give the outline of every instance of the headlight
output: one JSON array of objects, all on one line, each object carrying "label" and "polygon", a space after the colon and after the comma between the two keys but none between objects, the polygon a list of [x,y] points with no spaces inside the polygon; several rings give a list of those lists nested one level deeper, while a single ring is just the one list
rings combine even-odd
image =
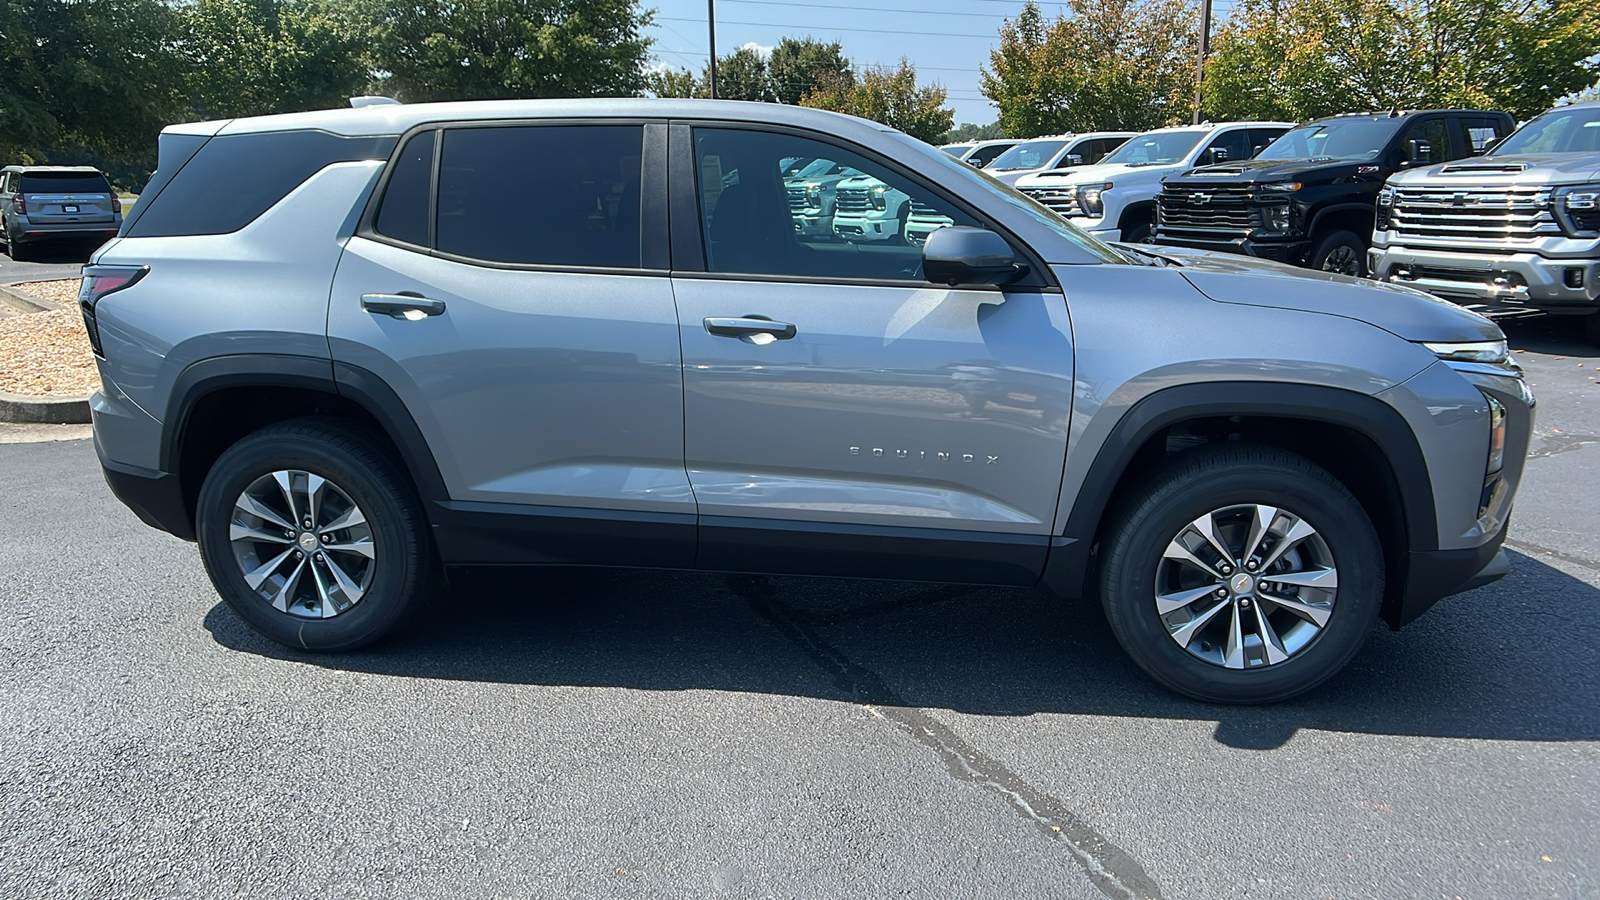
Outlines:
[{"label": "headlight", "polygon": [[1386,185],[1379,191],[1377,198],[1377,204],[1381,207],[1392,207],[1396,192],[1392,186]]},{"label": "headlight", "polygon": [[1554,191],[1551,198],[1555,214],[1563,229],[1569,236],[1589,238],[1600,237],[1600,184],[1590,184],[1560,187]]},{"label": "headlight", "polygon": [[808,207],[819,208],[822,206],[822,188],[821,184],[809,183],[805,186],[806,190],[806,203]]},{"label": "headlight", "polygon": [[1102,216],[1104,212],[1102,193],[1113,188],[1113,183],[1107,182],[1102,184],[1078,186],[1077,190],[1079,207],[1091,216]]},{"label": "headlight", "polygon": [[1489,406],[1490,430],[1491,428],[1488,460],[1485,474],[1492,475],[1502,470],[1504,461],[1506,440],[1506,411],[1504,405],[1491,395],[1484,393]]},{"label": "headlight", "polygon": [[1268,183],[1260,185],[1260,189],[1265,191],[1280,192],[1293,192],[1301,189],[1303,183],[1297,182],[1278,182],[1274,183]]},{"label": "headlight", "polygon": [[886,198],[887,186],[879,185],[872,189],[869,196],[873,207],[878,210],[886,210]]},{"label": "headlight", "polygon": [[1290,207],[1285,203],[1263,206],[1263,219],[1265,227],[1268,231],[1279,232],[1288,232],[1290,228]]},{"label": "headlight", "polygon": [[1509,348],[1505,340],[1491,341],[1452,343],[1442,343],[1422,342],[1424,346],[1446,362],[1456,362],[1506,365],[1510,364]]}]

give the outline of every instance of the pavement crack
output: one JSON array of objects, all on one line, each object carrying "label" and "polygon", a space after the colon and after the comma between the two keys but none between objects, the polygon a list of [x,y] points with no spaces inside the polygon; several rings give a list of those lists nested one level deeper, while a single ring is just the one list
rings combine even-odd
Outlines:
[{"label": "pavement crack", "polygon": [[1160,900],[1159,887],[1134,858],[1108,840],[1061,801],[1029,785],[996,760],[976,749],[923,709],[910,706],[874,672],[853,661],[818,635],[814,622],[778,601],[770,580],[758,577],[729,577],[727,586],[831,675],[838,688],[864,706],[870,714],[889,721],[938,756],[953,779],[982,788],[998,796],[1046,837],[1062,845],[1091,881],[1104,895],[1121,900]]},{"label": "pavement crack", "polygon": [[1506,545],[1525,552],[1533,553],[1556,559],[1591,570],[1600,571],[1600,564],[1584,557],[1530,543],[1517,539],[1508,538],[1503,541]]}]

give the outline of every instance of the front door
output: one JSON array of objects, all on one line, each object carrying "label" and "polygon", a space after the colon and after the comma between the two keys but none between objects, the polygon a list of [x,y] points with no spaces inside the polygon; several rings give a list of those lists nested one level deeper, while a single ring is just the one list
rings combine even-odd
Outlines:
[{"label": "front door", "polygon": [[[977,216],[896,167],[814,136],[765,130],[673,125],[677,167],[693,166],[697,187],[674,194],[674,281],[683,347],[686,462],[700,514],[700,568],[1024,584],[1036,579],[1047,553],[1062,476],[1074,361],[1062,294],[1040,290],[951,289],[921,280],[921,233],[905,226],[914,207],[920,220],[977,225]],[[849,226],[826,231],[807,223],[842,211]],[[850,177],[808,179],[803,173],[842,171]]]},{"label": "front door", "polygon": [[695,507],[683,465],[681,356],[670,280],[665,271],[665,203],[641,200],[665,186],[641,179],[647,132],[664,155],[666,126],[555,123],[448,127],[418,132],[407,140],[393,164],[373,220],[347,245],[333,287],[328,321],[334,361],[368,370],[394,389],[425,436],[449,494],[433,504],[441,552],[452,562],[584,562],[692,567]]}]

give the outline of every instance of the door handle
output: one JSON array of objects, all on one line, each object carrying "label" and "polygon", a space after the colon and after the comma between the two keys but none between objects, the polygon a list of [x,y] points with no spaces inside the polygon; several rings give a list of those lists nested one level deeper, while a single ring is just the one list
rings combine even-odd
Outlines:
[{"label": "door handle", "polygon": [[746,338],[758,335],[767,335],[770,339],[785,340],[794,338],[797,334],[797,327],[790,323],[775,322],[767,318],[755,316],[732,318],[710,317],[704,318],[704,327],[711,335]]},{"label": "door handle", "polygon": [[440,315],[445,311],[445,303],[441,300],[431,299],[412,294],[383,294],[372,293],[361,295],[361,308],[369,313],[390,315],[395,318],[416,321],[426,317]]}]

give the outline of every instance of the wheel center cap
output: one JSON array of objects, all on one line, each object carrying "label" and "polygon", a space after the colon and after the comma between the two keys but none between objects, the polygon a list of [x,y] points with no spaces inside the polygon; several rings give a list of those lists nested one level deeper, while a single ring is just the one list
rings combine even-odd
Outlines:
[{"label": "wheel center cap", "polygon": [[301,549],[309,553],[317,550],[319,546],[319,542],[317,536],[313,533],[308,531],[301,533],[297,540],[297,542]]},{"label": "wheel center cap", "polygon": [[1237,595],[1242,595],[1252,593],[1255,586],[1255,581],[1254,577],[1246,573],[1241,572],[1234,575],[1228,582],[1230,590]]}]

